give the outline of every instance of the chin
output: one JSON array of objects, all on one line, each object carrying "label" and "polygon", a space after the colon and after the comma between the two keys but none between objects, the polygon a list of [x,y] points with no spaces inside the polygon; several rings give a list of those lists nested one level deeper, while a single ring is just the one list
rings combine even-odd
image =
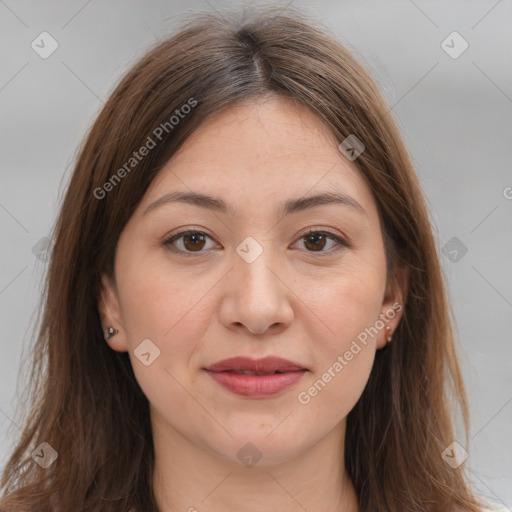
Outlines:
[{"label": "chin", "polygon": [[229,430],[233,437],[228,439],[224,436],[223,442],[219,444],[212,440],[206,441],[210,448],[218,457],[235,464],[249,468],[256,467],[269,467],[284,463],[297,457],[302,451],[306,451],[310,445],[316,444],[316,438],[310,442],[306,439],[293,436],[284,431],[279,436],[275,432],[269,435],[272,429],[267,428],[263,429],[250,428],[245,430],[240,429],[236,432]]}]

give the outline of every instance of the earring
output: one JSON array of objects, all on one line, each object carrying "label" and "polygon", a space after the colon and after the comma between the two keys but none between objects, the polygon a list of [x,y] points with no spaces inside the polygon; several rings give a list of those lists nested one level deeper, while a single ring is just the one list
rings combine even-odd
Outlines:
[{"label": "earring", "polygon": [[[392,340],[392,334],[389,334],[386,338],[387,343],[390,343]],[[391,329],[388,325],[386,328],[387,331],[390,331]]]},{"label": "earring", "polygon": [[104,331],[104,336],[106,340],[108,340],[110,339],[118,333],[118,330],[114,329],[113,327],[109,326]]}]

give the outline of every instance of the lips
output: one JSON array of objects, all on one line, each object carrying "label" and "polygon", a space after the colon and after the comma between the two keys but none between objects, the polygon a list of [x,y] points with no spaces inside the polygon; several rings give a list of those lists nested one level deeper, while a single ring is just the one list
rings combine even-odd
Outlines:
[{"label": "lips", "polygon": [[276,357],[268,357],[256,360],[245,357],[232,357],[218,362],[204,369],[216,373],[223,372],[228,372],[246,375],[269,375],[277,373],[284,373],[305,370],[307,369],[299,364],[288,360]]},{"label": "lips", "polygon": [[271,357],[255,360],[244,357],[236,357],[220,361],[204,369],[211,378],[225,389],[244,398],[269,398],[280,394],[297,384],[308,370],[299,364],[281,358]]}]

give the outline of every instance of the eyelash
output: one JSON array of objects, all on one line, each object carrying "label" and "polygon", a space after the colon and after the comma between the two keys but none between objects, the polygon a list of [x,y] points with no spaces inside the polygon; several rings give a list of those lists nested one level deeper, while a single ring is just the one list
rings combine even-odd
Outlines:
[{"label": "eyelash", "polygon": [[[330,231],[310,229],[308,232],[300,236],[298,240],[302,240],[308,236],[315,235],[324,235],[331,240],[333,240],[337,245],[333,249],[326,251],[305,251],[307,252],[321,257],[352,247],[349,243],[344,240]],[[187,228],[174,234],[170,237],[163,241],[163,245],[172,252],[180,254],[187,257],[191,256],[192,257],[203,254],[206,251],[185,251],[171,247],[174,242],[186,235],[195,234],[205,235],[207,238],[213,239],[204,232],[199,230]]]}]

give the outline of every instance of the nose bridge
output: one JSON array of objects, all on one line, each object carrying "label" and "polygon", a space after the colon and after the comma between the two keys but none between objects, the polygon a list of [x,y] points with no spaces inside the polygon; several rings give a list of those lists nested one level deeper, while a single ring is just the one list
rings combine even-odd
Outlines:
[{"label": "nose bridge", "polygon": [[247,237],[236,249],[237,257],[234,264],[236,273],[240,279],[242,292],[250,294],[246,299],[260,300],[267,303],[275,299],[275,295],[279,293],[279,287],[276,282],[275,269],[278,265],[275,257],[272,252],[272,248],[270,243],[265,244],[265,247],[253,237]]},{"label": "nose bridge", "polygon": [[252,237],[248,237],[237,246],[232,270],[226,292],[228,298],[224,312],[223,318],[225,322],[245,325],[252,332],[262,332],[275,324],[285,324],[289,322],[293,313],[287,297],[287,289],[278,277],[280,264],[270,245],[261,243]]}]

